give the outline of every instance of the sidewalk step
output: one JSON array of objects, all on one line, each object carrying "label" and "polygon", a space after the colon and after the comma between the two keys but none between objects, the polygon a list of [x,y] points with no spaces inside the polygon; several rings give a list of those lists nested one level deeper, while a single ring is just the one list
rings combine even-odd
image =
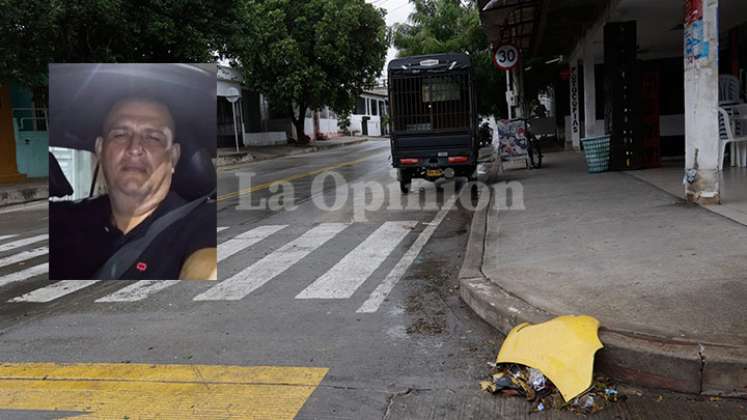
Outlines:
[{"label": "sidewalk step", "polygon": [[25,182],[16,184],[4,185],[0,185],[0,207],[16,204],[26,203],[31,201],[47,199],[48,197],[48,185],[45,178],[45,180],[36,182]]}]

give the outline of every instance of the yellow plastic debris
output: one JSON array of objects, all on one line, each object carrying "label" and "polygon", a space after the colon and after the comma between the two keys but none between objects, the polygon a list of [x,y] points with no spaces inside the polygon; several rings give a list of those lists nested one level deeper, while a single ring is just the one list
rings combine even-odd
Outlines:
[{"label": "yellow plastic debris", "polygon": [[491,381],[482,381],[481,380],[480,385],[482,391],[492,392],[496,392],[496,388],[495,384]]},{"label": "yellow plastic debris", "polygon": [[538,369],[553,382],[567,403],[591,386],[595,351],[603,347],[598,337],[599,321],[592,317],[584,315],[576,316],[565,315],[536,325],[523,323],[513,328],[505,339],[495,363],[517,363]]}]

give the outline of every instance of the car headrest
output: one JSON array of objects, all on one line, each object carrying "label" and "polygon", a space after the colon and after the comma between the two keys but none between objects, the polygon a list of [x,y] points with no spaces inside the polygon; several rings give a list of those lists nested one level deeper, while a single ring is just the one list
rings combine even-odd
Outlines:
[{"label": "car headrest", "polygon": [[49,151],[49,173],[48,177],[49,187],[49,196],[54,197],[64,197],[73,194],[73,189],[63,172],[57,160],[53,154]]},{"label": "car headrest", "polygon": [[181,144],[190,144],[208,149],[214,157],[216,150],[217,108],[217,67],[213,64],[135,63],[52,63],[49,68],[49,146],[94,151],[96,138],[101,135],[102,125],[112,106],[118,101],[128,97],[144,97],[154,99],[166,105],[169,109],[175,124],[176,137]]},{"label": "car headrest", "polygon": [[172,189],[183,198],[189,201],[205,196],[213,195],[216,190],[216,171],[211,158],[211,152],[204,148],[183,148],[182,153],[174,173],[172,181]]}]

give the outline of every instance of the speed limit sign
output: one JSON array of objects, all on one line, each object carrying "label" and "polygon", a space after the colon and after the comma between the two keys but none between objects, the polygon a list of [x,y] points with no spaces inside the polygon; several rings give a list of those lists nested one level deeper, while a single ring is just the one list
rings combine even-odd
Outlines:
[{"label": "speed limit sign", "polygon": [[493,61],[496,67],[500,70],[510,70],[518,63],[519,59],[519,51],[515,46],[511,45],[503,45],[496,49],[493,56]]}]

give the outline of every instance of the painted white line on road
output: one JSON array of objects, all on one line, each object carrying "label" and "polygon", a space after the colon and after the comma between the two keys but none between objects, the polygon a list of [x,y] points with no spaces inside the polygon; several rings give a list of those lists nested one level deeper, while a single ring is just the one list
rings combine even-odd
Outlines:
[{"label": "painted white line on road", "polygon": [[373,291],[369,297],[356,312],[359,313],[371,313],[376,312],[399,280],[403,277],[407,270],[414,261],[448,213],[454,207],[459,195],[457,192],[451,196],[439,211],[431,223],[427,225],[397,264],[390,272],[381,284]]},{"label": "painted white line on road", "polygon": [[61,297],[72,293],[89,286],[98,282],[100,280],[67,280],[55,282],[50,285],[33,291],[12,299],[7,302],[23,302],[46,303]]},{"label": "painted white line on road", "polygon": [[223,281],[194,298],[195,301],[220,300],[240,300],[286,270],[332,238],[346,228],[349,224],[341,223],[325,223],[317,226],[308,231],[294,241],[290,242],[233,276]]},{"label": "painted white line on road", "polygon": [[12,238],[18,236],[18,234],[13,234],[9,235],[0,235],[0,241]]},{"label": "painted white line on road", "polygon": [[9,274],[4,276],[0,276],[0,287],[12,283],[28,279],[49,272],[48,263],[44,263],[39,265],[33,266],[26,269]]},{"label": "painted white line on road", "polygon": [[43,234],[18,240],[1,245],[0,246],[0,252],[3,252],[22,247],[37,242],[43,241],[48,239],[48,234]]},{"label": "painted white line on road", "polygon": [[217,227],[217,231],[218,233],[224,230],[229,229],[229,227]]},{"label": "painted white line on road", "polygon": [[140,301],[160,291],[179,283],[179,280],[143,280],[130,285],[119,290],[111,294],[98,299],[94,302],[133,302]]},{"label": "painted white line on road", "polygon": [[231,239],[218,245],[218,260],[219,262],[249,247],[266,238],[272,234],[288,226],[286,225],[269,225],[265,226],[261,226],[250,230],[238,235]]},{"label": "painted white line on road", "polygon": [[44,199],[36,202],[17,204],[8,206],[0,209],[0,214],[13,213],[11,212],[27,211],[39,209],[44,208],[48,208],[48,200]]},{"label": "painted white line on road", "polygon": [[329,270],[296,296],[296,299],[341,299],[350,298],[355,292],[383,262],[403,239],[408,235],[417,224],[417,221],[387,221]]},{"label": "painted white line on road", "polygon": [[0,259],[0,268],[3,267],[14,264],[18,262],[23,261],[34,258],[38,256],[44,255],[48,253],[48,247],[40,247],[32,250],[26,251],[3,258]]}]

